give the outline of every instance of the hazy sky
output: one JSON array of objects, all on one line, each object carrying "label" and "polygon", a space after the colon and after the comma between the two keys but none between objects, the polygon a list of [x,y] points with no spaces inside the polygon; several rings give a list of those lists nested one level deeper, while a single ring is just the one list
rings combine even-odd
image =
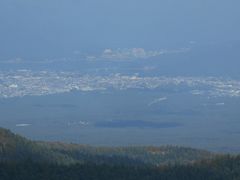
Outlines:
[{"label": "hazy sky", "polygon": [[76,50],[91,50],[99,48],[124,48],[141,47],[149,49],[157,49],[172,46],[179,46],[190,41],[203,42],[219,42],[240,39],[240,13],[239,9],[240,5],[240,0],[0,0],[0,51],[1,57],[26,56],[50,55],[67,54]]}]

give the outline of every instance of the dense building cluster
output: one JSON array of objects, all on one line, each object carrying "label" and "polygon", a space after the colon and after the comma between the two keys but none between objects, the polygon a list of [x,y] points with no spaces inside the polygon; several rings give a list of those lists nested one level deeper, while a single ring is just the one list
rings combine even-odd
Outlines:
[{"label": "dense building cluster", "polygon": [[198,95],[235,97],[240,97],[240,81],[227,78],[205,77],[167,77],[163,76],[155,77],[145,77],[134,75],[128,75],[114,74],[107,76],[83,74],[75,72],[60,72],[38,71],[38,72],[27,70],[19,70],[17,71],[4,71],[0,72],[0,97],[3,98],[15,97],[30,96],[36,96],[69,92],[74,90],[81,91],[94,91],[117,90],[138,89],[155,90],[163,88],[176,89],[182,89],[194,95]]}]

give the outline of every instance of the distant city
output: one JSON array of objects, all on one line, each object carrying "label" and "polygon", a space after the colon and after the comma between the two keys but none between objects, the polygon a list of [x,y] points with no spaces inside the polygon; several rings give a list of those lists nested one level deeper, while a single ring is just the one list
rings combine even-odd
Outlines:
[{"label": "distant city", "polygon": [[117,73],[105,76],[86,74],[75,72],[36,71],[26,70],[17,70],[15,71],[0,71],[0,98],[7,98],[29,96],[37,96],[64,93],[74,91],[95,91],[118,90],[137,89],[148,90],[152,90],[170,87],[172,89],[187,88],[187,91],[193,95],[202,95],[212,97],[240,97],[240,81],[228,78],[218,77],[183,77],[179,76],[175,77],[158,76],[152,77],[143,77],[135,74],[131,75],[125,75]]}]

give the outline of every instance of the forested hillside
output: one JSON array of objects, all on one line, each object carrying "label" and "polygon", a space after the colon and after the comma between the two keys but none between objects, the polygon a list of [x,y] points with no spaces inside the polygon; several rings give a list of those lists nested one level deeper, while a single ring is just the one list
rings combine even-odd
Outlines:
[{"label": "forested hillside", "polygon": [[78,164],[68,166],[64,165],[60,165],[47,163],[35,163],[31,161],[14,162],[10,163],[0,163],[0,180],[16,180],[14,179],[22,180],[43,180],[78,180],[82,179],[87,180],[105,180],[109,179],[114,180],[161,180],[161,179],[166,180],[236,180],[240,179],[240,157],[223,156],[210,161],[205,160],[205,161],[198,162],[193,164],[172,166],[168,165],[158,167],[148,166],[147,165],[138,167],[133,166],[121,165],[114,165],[104,164],[100,165],[92,164],[86,164],[82,165]]},{"label": "forested hillside", "polygon": [[83,145],[45,142],[35,142],[14,134],[8,130],[4,129],[0,129],[0,179],[3,180],[33,180],[77,180],[81,179],[92,180],[104,180],[108,179],[115,180],[157,180],[161,179],[166,180],[236,180],[240,179],[240,156],[221,155],[217,155],[206,151],[172,146],[158,147],[94,147]]},{"label": "forested hillside", "polygon": [[4,129],[0,129],[0,160],[3,161],[12,161],[10,160],[19,161],[30,159],[36,162],[47,162],[64,164],[68,164],[81,163],[79,164],[87,163],[102,164],[106,163],[115,165],[118,164],[127,164],[138,165],[147,164],[156,166],[166,164],[184,164],[193,162],[199,160],[213,158],[215,155],[207,151],[181,147],[172,146],[154,147],[134,147],[136,146],[128,147],[95,147],[84,145],[73,144],[69,144],[57,142],[39,142],[31,141],[18,135],[14,134],[8,130]]}]

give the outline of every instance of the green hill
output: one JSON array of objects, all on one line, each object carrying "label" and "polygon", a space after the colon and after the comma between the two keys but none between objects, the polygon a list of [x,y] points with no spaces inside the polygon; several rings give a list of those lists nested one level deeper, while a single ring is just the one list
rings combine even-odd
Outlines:
[{"label": "green hill", "polygon": [[18,135],[14,134],[8,130],[0,128],[0,160],[3,161],[12,161],[10,160],[20,161],[28,159],[38,162],[45,162],[45,161],[53,163],[68,164],[80,163],[81,164],[86,163],[105,164],[103,163],[114,164],[119,164],[138,165],[147,164],[157,166],[165,164],[184,164],[191,163],[198,160],[213,158],[214,154],[206,151],[189,148],[173,146],[153,147],[143,147],[145,146],[139,147],[134,146],[128,147],[96,147],[84,145],[73,144],[69,144],[57,142],[40,142],[32,141]]},{"label": "green hill", "polygon": [[8,130],[0,128],[0,179],[3,180],[64,180],[105,180],[109,179],[114,180],[240,180],[240,156],[220,155],[213,154],[206,151],[189,148],[171,146],[157,147],[95,147],[83,145],[59,143],[55,142],[38,142],[29,140],[13,133]]}]

